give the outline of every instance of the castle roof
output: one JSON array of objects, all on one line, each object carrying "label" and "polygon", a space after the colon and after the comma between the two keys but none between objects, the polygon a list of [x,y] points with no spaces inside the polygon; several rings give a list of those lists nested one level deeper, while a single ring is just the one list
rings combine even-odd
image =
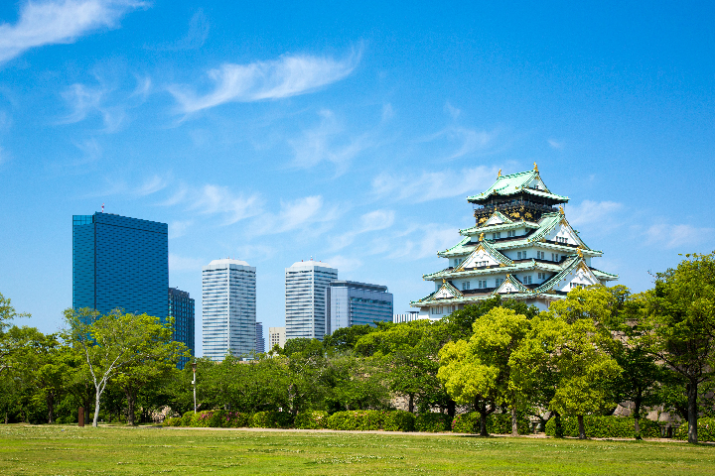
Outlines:
[{"label": "castle roof", "polygon": [[567,203],[570,198],[552,193],[540,178],[539,172],[535,163],[535,168],[532,170],[505,175],[499,175],[493,185],[488,189],[480,194],[467,197],[467,200],[472,203],[481,203],[495,197],[509,197],[521,194],[524,194],[547,199],[557,203]]}]

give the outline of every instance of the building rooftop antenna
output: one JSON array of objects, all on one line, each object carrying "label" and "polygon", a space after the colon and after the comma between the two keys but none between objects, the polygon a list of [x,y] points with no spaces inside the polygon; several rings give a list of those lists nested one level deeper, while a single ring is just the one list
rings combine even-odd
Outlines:
[{"label": "building rooftop antenna", "polygon": [[104,213],[104,203],[103,203],[101,208],[101,212]]}]

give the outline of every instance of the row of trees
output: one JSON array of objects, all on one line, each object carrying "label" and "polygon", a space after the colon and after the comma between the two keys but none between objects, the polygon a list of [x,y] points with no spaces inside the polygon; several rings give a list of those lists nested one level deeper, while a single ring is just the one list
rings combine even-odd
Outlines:
[{"label": "row of trees", "polygon": [[[545,422],[554,417],[558,432],[561,416],[576,416],[581,437],[585,437],[583,416],[612,414],[619,402],[632,401],[635,433],[644,408],[658,406],[676,413],[688,422],[688,441],[697,443],[697,417],[712,416],[715,354],[715,254],[689,256],[676,268],[655,276],[655,288],[633,296],[625,286],[573,289],[565,299],[553,303],[547,312],[496,297],[458,311],[438,322],[420,321],[401,324],[384,323],[340,329],[322,340],[294,339],[248,361],[229,356],[221,364],[197,358],[197,398],[200,409],[224,409],[243,412],[282,411],[295,415],[310,410],[386,409],[395,405],[395,397],[402,397],[409,412],[439,411],[454,416],[461,405],[480,413],[481,434],[485,434],[490,413],[511,413],[513,433],[517,431],[517,415],[531,414]],[[180,414],[193,408],[192,369],[176,370],[178,358],[188,355],[182,345],[171,341],[171,325],[149,316],[115,313],[101,317],[89,311],[66,311],[67,330],[59,335],[43,335],[35,329],[8,325],[10,319],[18,317],[8,300],[3,299],[0,338],[0,375],[5,413],[26,419],[42,407],[51,423],[58,400],[63,411],[78,404],[94,408],[94,422],[122,412],[133,425],[137,404],[144,413],[167,405]]]}]

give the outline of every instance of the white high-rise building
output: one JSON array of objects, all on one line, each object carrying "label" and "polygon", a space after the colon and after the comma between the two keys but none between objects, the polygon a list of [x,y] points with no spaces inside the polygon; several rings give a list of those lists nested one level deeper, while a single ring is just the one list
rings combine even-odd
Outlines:
[{"label": "white high-rise building", "polygon": [[297,262],[285,270],[286,286],[286,340],[297,338],[314,338],[322,340],[326,332],[326,313],[325,292],[328,285],[338,278],[338,270],[325,263],[311,260],[304,262]]},{"label": "white high-rise building", "polygon": [[213,260],[202,268],[202,299],[203,355],[215,361],[222,361],[229,351],[235,356],[245,355],[255,350],[256,340],[256,268],[243,261],[229,259]]},{"label": "white high-rise building", "polygon": [[273,349],[276,344],[283,348],[285,347],[286,335],[286,327],[269,327],[269,351]]}]

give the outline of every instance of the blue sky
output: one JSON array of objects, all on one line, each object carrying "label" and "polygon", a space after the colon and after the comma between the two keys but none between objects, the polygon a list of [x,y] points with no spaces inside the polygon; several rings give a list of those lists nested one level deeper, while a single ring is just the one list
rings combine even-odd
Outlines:
[{"label": "blue sky", "polygon": [[432,288],[420,276],[444,266],[434,253],[457,242],[457,230],[474,224],[465,196],[487,189],[501,168],[505,174],[528,169],[537,161],[543,180],[555,192],[571,197],[566,216],[590,246],[605,252],[593,265],[621,276],[620,282],[640,292],[652,284],[650,273],[678,264],[680,252],[710,252],[715,246],[712,204],[715,150],[715,6],[707,2],[648,3],[524,2],[358,2],[348,7],[339,3],[62,0],[0,3],[0,290],[21,310],[33,313],[32,324],[49,333],[62,327],[61,311],[71,305],[71,215],[98,212],[103,202],[108,212],[170,223],[170,282],[195,296],[200,320],[200,267],[223,256],[243,259],[258,268],[258,317],[266,327],[284,324],[284,267],[311,256],[337,266],[341,278],[386,284],[395,295],[395,312],[404,312]]}]

